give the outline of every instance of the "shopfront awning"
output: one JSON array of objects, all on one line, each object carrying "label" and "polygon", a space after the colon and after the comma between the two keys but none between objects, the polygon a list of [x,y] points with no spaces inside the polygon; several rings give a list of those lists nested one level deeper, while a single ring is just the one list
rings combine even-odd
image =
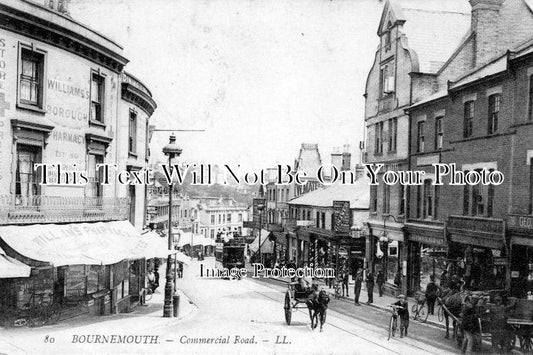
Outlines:
[{"label": "shopfront awning", "polygon": [[208,238],[201,234],[194,234],[191,232],[180,232],[179,234],[175,234],[176,245],[179,247],[182,247],[186,245],[190,245],[192,240],[193,246],[201,245],[204,246],[215,246],[215,239]]},{"label": "shopfront awning", "polygon": [[49,263],[55,266],[74,265],[80,264],[91,265],[106,265],[113,264],[125,259],[132,259],[149,258],[161,255],[168,255],[168,245],[164,239],[153,235],[146,237],[136,230],[129,221],[114,221],[108,222],[69,224],[62,225],[48,224],[21,226],[6,226],[0,227],[0,239],[16,252],[25,257],[35,260]]},{"label": "shopfront awning", "polygon": [[25,277],[29,277],[31,272],[31,267],[17,260],[6,255],[3,249],[0,248],[0,278],[10,278]]},{"label": "shopfront awning", "polygon": [[[268,237],[270,233],[268,230],[263,229],[261,232],[261,253],[266,253],[264,254],[272,253],[273,251],[273,244],[269,239]],[[259,237],[255,237],[257,238],[249,245],[249,250],[254,253],[258,251],[259,247]]]},{"label": "shopfront awning", "polygon": [[191,258],[185,254],[181,252],[178,251],[178,252],[174,254],[174,256],[177,260],[178,262],[183,263],[188,265],[191,261]]}]

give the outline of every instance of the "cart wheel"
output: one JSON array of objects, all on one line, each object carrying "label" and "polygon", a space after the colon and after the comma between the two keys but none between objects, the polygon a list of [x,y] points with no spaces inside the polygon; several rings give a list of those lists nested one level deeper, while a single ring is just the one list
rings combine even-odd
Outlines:
[{"label": "cart wheel", "polygon": [[287,291],[285,297],[285,303],[284,307],[285,313],[285,318],[287,325],[290,325],[291,321],[292,313],[292,308],[291,297],[289,291]]},{"label": "cart wheel", "polygon": [[444,311],[442,306],[439,306],[438,309],[438,321],[442,323],[444,320]]},{"label": "cart wheel", "polygon": [[418,315],[420,321],[424,323],[427,321],[428,317],[428,309],[425,304],[420,307]]}]

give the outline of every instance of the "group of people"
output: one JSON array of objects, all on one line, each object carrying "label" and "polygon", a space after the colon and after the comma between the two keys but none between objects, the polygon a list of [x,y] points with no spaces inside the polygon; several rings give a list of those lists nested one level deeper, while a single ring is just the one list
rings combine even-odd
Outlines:
[{"label": "group of people", "polygon": [[[363,280],[363,269],[358,269],[355,274],[354,297],[354,301],[355,305],[360,305],[359,300],[363,281],[365,282],[368,298],[367,303],[373,303],[373,298],[374,286],[377,284],[379,296],[382,297],[383,293],[383,286],[385,282],[385,278],[382,271],[380,269],[376,276],[371,272],[368,272],[365,279]],[[350,273],[348,268],[345,264],[341,269],[338,275],[337,280],[341,285],[342,291],[342,296],[350,297],[349,294],[349,279]],[[331,289],[331,284],[329,286]]]}]

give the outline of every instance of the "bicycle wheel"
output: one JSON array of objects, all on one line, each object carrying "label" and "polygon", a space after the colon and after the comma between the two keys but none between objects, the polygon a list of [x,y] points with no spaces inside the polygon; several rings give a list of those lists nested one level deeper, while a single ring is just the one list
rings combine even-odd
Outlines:
[{"label": "bicycle wheel", "polygon": [[427,306],[424,304],[419,308],[418,313],[418,317],[420,321],[424,323],[427,321],[429,313],[428,310]]},{"label": "bicycle wheel", "polygon": [[390,340],[390,339],[393,335],[393,326],[394,318],[392,315],[389,322],[388,335],[388,340]]},{"label": "bicycle wheel", "polygon": [[439,305],[438,310],[438,318],[439,322],[443,322],[444,320],[444,311],[442,305]]},{"label": "bicycle wheel", "polygon": [[43,311],[41,306],[34,306],[29,310],[28,315],[28,323],[30,327],[34,327],[43,325]]}]

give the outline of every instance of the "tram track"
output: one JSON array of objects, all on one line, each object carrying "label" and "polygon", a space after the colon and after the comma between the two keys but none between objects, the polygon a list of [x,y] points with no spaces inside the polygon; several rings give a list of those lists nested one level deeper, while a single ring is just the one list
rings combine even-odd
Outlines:
[{"label": "tram track", "polygon": [[[350,335],[362,340],[375,346],[388,351],[395,354],[403,354],[391,348],[394,347],[394,343],[390,343],[391,347],[386,346],[380,343],[366,338],[337,324],[334,322],[327,322],[328,326],[330,326]],[[434,354],[436,355],[440,353],[430,351],[426,348],[421,347],[411,342],[405,341],[404,340],[404,344],[418,349],[424,352],[430,354]],[[264,297],[277,302],[281,301],[269,295],[259,291],[251,289],[254,292]],[[306,312],[301,309],[297,309],[297,311],[304,314],[308,316],[307,312]],[[349,317],[345,315],[336,311],[329,311],[334,312],[345,317]],[[399,341],[395,339],[394,341]],[[383,337],[385,338],[385,334]]]}]

